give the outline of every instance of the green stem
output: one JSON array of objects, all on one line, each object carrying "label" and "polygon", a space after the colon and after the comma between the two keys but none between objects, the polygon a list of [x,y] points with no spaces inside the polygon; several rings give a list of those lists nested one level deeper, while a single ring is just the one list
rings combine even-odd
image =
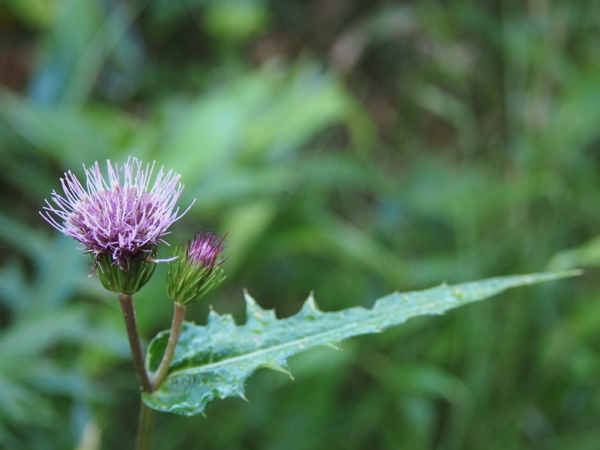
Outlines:
[{"label": "green stem", "polygon": [[154,421],[156,410],[149,407],[142,400],[141,403],[136,444],[136,450],[149,450],[150,446],[152,433],[154,426]]},{"label": "green stem", "polygon": [[164,354],[158,369],[152,376],[151,386],[153,391],[159,388],[167,375],[172,361],[179,337],[181,331],[181,327],[186,313],[186,306],[180,304],[174,301],[174,311],[169,338]]},{"label": "green stem", "polygon": [[139,381],[142,392],[151,392],[151,385],[145,367],[141,344],[135,316],[135,312],[133,304],[133,298],[131,295],[119,293],[119,299],[122,309],[128,336],[133,362]]}]

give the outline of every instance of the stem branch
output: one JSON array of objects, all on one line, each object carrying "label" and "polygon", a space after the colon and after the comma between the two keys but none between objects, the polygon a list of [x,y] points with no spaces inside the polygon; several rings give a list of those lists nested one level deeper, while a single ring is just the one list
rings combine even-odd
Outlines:
[{"label": "stem branch", "polygon": [[141,344],[136,321],[135,312],[133,305],[133,298],[131,295],[119,293],[119,299],[122,309],[128,336],[133,362],[139,381],[142,392],[151,392],[151,385],[145,367]]},{"label": "stem branch", "polygon": [[181,331],[181,327],[186,313],[186,306],[180,304],[174,301],[174,311],[169,338],[166,349],[158,369],[152,376],[152,391],[158,389],[166,377],[170,367]]}]

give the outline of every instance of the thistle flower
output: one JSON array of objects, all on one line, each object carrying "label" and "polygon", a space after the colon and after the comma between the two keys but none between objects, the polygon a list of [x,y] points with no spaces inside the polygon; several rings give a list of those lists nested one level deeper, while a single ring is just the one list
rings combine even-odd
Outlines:
[{"label": "thistle flower", "polygon": [[220,257],[226,246],[225,236],[219,238],[210,232],[205,234],[196,234],[192,240],[175,248],[174,254],[176,259],[170,263],[167,278],[167,290],[170,297],[181,305],[185,305],[198,300],[221,283],[225,278],[224,272],[221,266],[225,260]]},{"label": "thistle flower", "polygon": [[155,268],[156,247],[161,242],[171,224],[181,217],[175,205],[184,187],[179,181],[180,175],[172,171],[165,172],[161,167],[150,189],[150,184],[155,163],[144,165],[137,158],[129,158],[122,167],[107,161],[108,180],[102,175],[98,161],[90,168],[84,167],[86,178],[86,189],[73,173],[68,171],[61,180],[64,196],[52,191],[53,206],[47,199],[41,215],[53,227],[84,245],[83,250],[92,255],[94,262],[93,269],[99,266],[98,275],[103,284],[108,290],[129,294],[136,292],[148,281]]}]

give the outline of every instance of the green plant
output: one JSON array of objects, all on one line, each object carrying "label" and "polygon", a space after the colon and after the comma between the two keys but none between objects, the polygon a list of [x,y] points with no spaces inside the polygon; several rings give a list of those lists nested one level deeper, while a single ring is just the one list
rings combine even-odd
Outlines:
[{"label": "green plant", "polygon": [[86,187],[69,171],[61,180],[64,194],[52,192],[52,202],[47,201],[41,216],[52,226],[81,243],[93,259],[92,271],[96,272],[105,289],[117,293],[122,308],[134,366],[139,380],[142,398],[136,449],[149,450],[154,422],[154,410],[190,415],[201,413],[215,398],[244,397],[244,383],[258,368],[265,367],[289,373],[287,360],[291,356],[314,347],[325,345],[337,348],[340,341],[356,335],[374,333],[418,315],[437,314],[461,305],[486,298],[508,288],[576,275],[578,271],[506,277],[403,294],[396,293],[378,300],[372,309],[353,308],[334,313],[321,312],[311,295],[297,315],[278,321],[273,311],[263,309],[246,293],[246,325],[236,326],[232,317],[211,312],[206,327],[184,322],[187,304],[200,299],[224,280],[222,252],[225,248],[225,240],[210,234],[198,234],[184,245],[176,247],[172,258],[161,261],[169,263],[167,290],[175,305],[171,329],[158,335],[150,344],[144,361],[133,297],[150,279],[158,262],[157,248],[173,222],[180,218],[176,204],[183,189],[179,174],[161,169],[152,182],[154,164],[145,166],[135,158],[120,166],[107,162],[108,178],[103,177],[98,163],[86,170]]},{"label": "green plant", "polygon": [[[186,448],[264,450],[440,448],[467,450],[523,448],[596,449],[598,440],[600,359],[597,350],[600,307],[593,246],[600,220],[597,108],[599,55],[598,2],[572,2],[380,2],[271,0],[114,2],[105,0],[10,0],[1,4],[0,131],[0,226],[1,303],[27,304],[43,278],[60,286],[70,273],[39,271],[39,255],[66,262],[36,211],[63,171],[99,160],[124,161],[129,154],[180,170],[186,185],[181,204],[198,199],[193,209],[173,227],[172,243],[192,235],[198,222],[222,233],[230,230],[226,279],[221,289],[187,311],[188,319],[203,324],[211,303],[243,324],[243,302],[236,300],[244,287],[282,318],[296,313],[309,290],[315,289],[322,309],[332,311],[363,304],[397,289],[403,291],[491,276],[590,265],[589,276],[573,282],[509,291],[501,302],[484,302],[432,320],[416,319],[384,333],[346,341],[343,352],[316,349],[289,360],[296,380],[262,370],[247,381],[249,403],[227,400],[214,403],[205,418],[161,418],[153,440],[163,450]],[[43,359],[100,390],[99,396],[74,396],[49,379],[31,383],[43,372],[35,363],[9,378],[42,400],[53,416],[41,424],[34,401],[14,416],[1,416],[13,449],[76,447],[96,435],[96,448],[131,447],[137,411],[137,388],[125,358],[128,351],[118,304],[83,267],[79,282],[47,310],[76,307],[104,332],[94,345],[79,339],[52,340],[41,352]],[[137,296],[140,333],[149,338],[164,328],[171,306],[163,299],[166,264],[159,264],[150,283]],[[0,336],[24,326],[34,315],[19,315],[3,305],[0,309]],[[24,250],[27,242],[42,242],[34,254]]]}]

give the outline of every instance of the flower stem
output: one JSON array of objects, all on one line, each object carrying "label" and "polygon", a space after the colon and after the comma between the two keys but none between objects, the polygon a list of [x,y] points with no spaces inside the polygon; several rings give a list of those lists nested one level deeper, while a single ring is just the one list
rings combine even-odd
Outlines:
[{"label": "flower stem", "polygon": [[142,400],[141,403],[136,444],[136,450],[149,450],[150,448],[151,438],[154,425],[154,421],[156,410],[149,407]]},{"label": "flower stem", "polygon": [[151,386],[153,391],[159,388],[167,375],[172,361],[179,337],[181,331],[181,327],[186,313],[186,306],[180,304],[174,301],[174,311],[169,338],[164,354],[158,369],[152,376]]},{"label": "flower stem", "polygon": [[141,344],[136,321],[135,312],[133,305],[133,299],[132,295],[118,293],[119,299],[122,309],[128,336],[133,362],[139,381],[142,392],[151,392],[151,385],[145,367]]}]

